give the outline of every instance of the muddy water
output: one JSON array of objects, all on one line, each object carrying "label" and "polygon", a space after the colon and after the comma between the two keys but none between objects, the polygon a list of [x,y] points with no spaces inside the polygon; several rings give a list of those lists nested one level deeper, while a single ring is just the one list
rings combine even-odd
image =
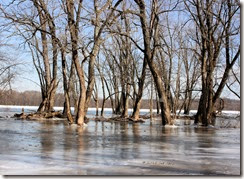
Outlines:
[{"label": "muddy water", "polygon": [[0,174],[3,175],[240,175],[240,128],[201,128],[191,125],[184,126],[180,125],[172,127],[162,127],[159,120],[148,120],[143,124],[120,123],[100,122],[90,121],[85,129],[74,126],[68,126],[66,122],[61,120],[49,121],[23,121],[11,119],[0,119]]}]

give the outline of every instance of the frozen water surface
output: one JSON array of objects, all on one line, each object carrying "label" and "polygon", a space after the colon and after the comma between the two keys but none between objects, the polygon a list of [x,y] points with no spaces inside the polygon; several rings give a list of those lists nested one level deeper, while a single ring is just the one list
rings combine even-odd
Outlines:
[{"label": "frozen water surface", "polygon": [[91,120],[86,128],[79,128],[74,125],[69,126],[65,120],[41,121],[28,121],[16,120],[8,118],[0,118],[0,174],[3,175],[240,175],[240,128],[203,128],[197,127],[186,121],[176,121],[177,125],[162,127],[160,120],[148,120],[142,124],[123,123],[115,122],[96,122]]}]

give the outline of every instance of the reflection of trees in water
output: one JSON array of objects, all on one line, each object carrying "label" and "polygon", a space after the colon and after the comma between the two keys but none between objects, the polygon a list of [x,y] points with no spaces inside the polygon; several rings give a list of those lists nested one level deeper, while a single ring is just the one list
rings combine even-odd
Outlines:
[{"label": "reflection of trees in water", "polygon": [[129,144],[130,137],[128,135],[128,123],[126,122],[121,122],[123,123],[119,123],[119,128],[117,130],[119,131],[116,131],[116,135],[115,135],[118,140],[115,143],[115,151],[118,151],[117,156],[120,159],[128,159],[129,155],[129,151],[128,153],[129,148],[127,147],[131,146]]},{"label": "reflection of trees in water", "polygon": [[202,148],[205,149],[213,147],[213,139],[215,135],[215,129],[203,128],[193,128],[195,129],[194,131],[196,134],[198,147],[202,150]]},{"label": "reflection of trees in water", "polygon": [[54,138],[54,134],[53,132],[54,128],[53,124],[47,123],[48,122],[43,122],[42,124],[41,122],[40,129],[40,139],[41,149],[41,153],[44,154],[49,155],[52,150],[53,152],[54,146],[54,142],[55,144]]},{"label": "reflection of trees in water", "polygon": [[149,126],[150,136],[152,136],[153,132],[153,122],[151,117],[150,119],[150,125]]},{"label": "reflection of trees in water", "polygon": [[[213,166],[214,167],[215,167],[214,162],[215,164],[215,160],[212,159],[213,155],[216,155],[217,153],[210,150],[208,150],[215,147],[215,144],[213,140],[213,139],[215,135],[215,129],[201,128],[194,128],[194,133],[195,131],[197,142],[196,140],[197,147],[194,149],[192,150],[195,150],[195,155],[199,156],[200,165],[201,171],[202,169],[203,174],[208,174],[215,173]],[[207,163],[204,161],[206,161],[210,164],[205,164]]]},{"label": "reflection of trees in water", "polygon": [[169,127],[168,126],[164,127],[156,125],[157,126],[152,126],[152,131],[154,131],[150,135],[153,140],[152,144],[153,146],[151,150],[153,152],[154,150],[157,151],[157,154],[152,153],[152,157],[153,156],[159,157],[156,159],[165,159],[172,158],[172,156],[176,156],[182,148],[183,146],[184,148],[184,137],[182,138],[179,128]]},{"label": "reflection of trees in water", "polygon": [[161,146],[160,144],[160,149],[164,152],[170,151],[171,149],[171,145],[167,145],[171,143],[171,139],[173,139],[174,140],[171,135],[172,129],[174,128],[170,128],[162,127],[161,133],[162,131],[161,135],[158,135],[160,136],[156,138],[159,139],[154,142],[158,142],[163,144]]},{"label": "reflection of trees in water", "polygon": [[119,159],[128,159],[126,160],[138,158],[139,155],[140,141],[141,136],[140,138],[139,128],[138,124],[130,124],[126,122],[124,123],[119,123],[115,125],[119,125],[117,129],[115,126],[115,136],[114,140],[115,140],[114,146],[114,150],[117,151],[119,152],[116,154]]},{"label": "reflection of trees in water", "polygon": [[114,160],[127,159],[134,158],[134,153],[138,150],[136,146],[137,145],[136,138],[139,137],[138,128],[133,125],[129,124],[126,122],[116,122],[112,123],[104,123],[105,130],[109,130],[105,132],[102,137],[103,138],[102,143],[108,145],[103,145],[102,151],[107,151],[106,156],[110,160]]},{"label": "reflection of trees in water", "polygon": [[138,123],[133,123],[132,126],[133,138],[132,155],[134,159],[135,159],[139,158],[140,154],[139,150],[140,148],[140,143],[143,142],[139,140],[141,139],[139,125]]},{"label": "reflection of trees in water", "polygon": [[[205,175],[206,173],[212,173],[211,168],[213,162],[211,158],[211,151],[208,151],[208,148],[214,147],[214,142],[211,136],[215,136],[215,131],[202,128],[176,128],[162,127],[162,135],[158,135],[158,141],[156,139],[155,142],[158,142],[158,147],[157,153],[153,157],[157,156],[157,159],[168,160],[170,161],[173,157],[175,162],[179,161],[178,166],[179,168],[172,166],[172,170],[182,170],[189,171],[191,170],[197,172],[203,171]],[[189,168],[186,166],[180,166],[181,162],[189,163]],[[211,166],[206,164],[205,163],[206,161],[211,163]]]},{"label": "reflection of trees in water", "polygon": [[55,124],[51,124],[47,122],[42,122],[40,125],[39,133],[40,137],[40,142],[41,150],[40,148],[41,155],[41,159],[43,159],[44,166],[48,164],[48,161],[55,161],[56,156],[54,152],[55,140],[55,135],[54,131],[56,127],[56,126],[53,125]]},{"label": "reflection of trees in water", "polygon": [[184,127],[184,133],[186,137],[190,137],[193,136],[194,132],[194,129],[190,127],[186,127],[185,129]]},{"label": "reflection of trees in water", "polygon": [[139,142],[140,138],[139,126],[138,125],[140,124],[136,123],[133,123],[132,126],[133,139],[133,143],[135,143]]},{"label": "reflection of trees in water", "polygon": [[65,126],[64,129],[65,132],[63,134],[64,141],[63,146],[63,154],[64,160],[66,164],[70,164],[70,162],[77,162],[78,165],[82,165],[86,164],[85,152],[87,148],[88,144],[89,143],[86,143],[85,139],[87,136],[87,132],[86,128],[75,126]]},{"label": "reflection of trees in water", "polygon": [[196,143],[196,139],[194,131],[194,129],[190,127],[185,127],[181,130],[183,131],[179,134],[180,140],[181,138],[179,145],[180,143],[179,148],[179,150],[184,151],[186,156],[187,157],[191,155],[192,148],[193,148]]},{"label": "reflection of trees in water", "polygon": [[82,156],[86,154],[85,153],[87,149],[88,145],[89,146],[88,142],[89,144],[89,140],[85,140],[88,139],[89,133],[88,133],[86,128],[80,127],[78,127],[76,131],[78,135],[76,135],[75,139],[77,144],[76,147],[77,147],[78,155],[78,156]]},{"label": "reflection of trees in water", "polygon": [[64,153],[69,151],[73,148],[72,144],[73,146],[74,139],[73,141],[74,137],[74,133],[75,133],[71,126],[65,126],[64,129],[63,138],[64,140],[62,144],[63,146]]},{"label": "reflection of trees in water", "polygon": [[102,149],[104,149],[108,147],[108,141],[107,136],[105,132],[107,132],[105,130],[105,126],[104,122],[100,122],[101,128],[101,136],[98,137],[101,137],[101,141],[99,141],[101,144]]},{"label": "reflection of trees in water", "polygon": [[119,123],[115,122],[114,123],[113,134],[116,135],[116,132],[119,131]]},{"label": "reflection of trees in water", "polygon": [[[97,136],[98,130],[98,123],[101,123],[97,121],[95,121],[95,125],[94,134],[95,135]],[[95,146],[93,147],[95,147],[95,151],[99,150],[99,146],[97,138],[95,138],[97,139],[92,142],[96,141],[95,142]]]},{"label": "reflection of trees in water", "polygon": [[62,136],[63,140],[60,141],[64,141],[60,144],[62,145],[63,156],[63,160],[65,165],[69,165],[68,164],[70,160],[76,161],[77,159],[77,150],[75,150],[73,145],[75,143],[74,136],[76,132],[75,132],[74,128],[71,127],[73,126],[65,126],[64,129],[64,131],[61,136]]}]

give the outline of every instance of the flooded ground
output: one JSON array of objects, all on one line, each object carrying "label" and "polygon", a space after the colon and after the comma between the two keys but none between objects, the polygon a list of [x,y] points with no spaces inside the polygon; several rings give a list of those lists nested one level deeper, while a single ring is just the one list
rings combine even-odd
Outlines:
[{"label": "flooded ground", "polygon": [[142,124],[138,124],[115,122],[101,122],[89,121],[87,128],[79,128],[75,126],[69,126],[66,121],[62,120],[24,121],[7,118],[0,118],[0,174],[3,175],[240,175],[240,128],[202,128],[195,126],[188,122],[180,120],[176,122],[176,126],[170,127],[171,126],[161,127],[161,120],[148,120]]}]

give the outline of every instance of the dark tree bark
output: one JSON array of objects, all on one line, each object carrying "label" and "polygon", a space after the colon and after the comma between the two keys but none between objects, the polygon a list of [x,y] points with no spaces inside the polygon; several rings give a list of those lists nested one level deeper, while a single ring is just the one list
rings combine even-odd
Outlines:
[{"label": "dark tree bark", "polygon": [[[167,94],[165,93],[165,89],[163,85],[162,79],[160,78],[158,70],[154,62],[153,61],[153,55],[154,55],[153,51],[150,46],[151,43],[150,43],[152,36],[150,35],[153,35],[149,33],[149,28],[147,24],[147,20],[146,9],[145,4],[143,0],[135,0],[135,1],[139,8],[140,12],[140,17],[141,27],[143,35],[144,43],[144,53],[145,57],[144,57],[147,62],[148,65],[153,77],[155,83],[159,98],[161,111],[162,123],[163,126],[167,124],[172,124],[170,113],[170,111],[168,103]],[[156,22],[158,21],[157,13],[155,16]],[[154,28],[157,28],[157,24],[154,24]]]},{"label": "dark tree bark", "polygon": [[[200,32],[200,36],[201,52],[200,58],[201,64],[202,90],[201,98],[199,104],[198,111],[195,117],[195,123],[202,122],[202,124],[206,126],[213,123],[216,115],[216,110],[214,106],[222,91],[226,83],[228,77],[229,71],[232,68],[233,64],[231,65],[229,56],[228,51],[229,45],[229,38],[234,32],[230,32],[230,27],[231,21],[235,13],[238,11],[239,7],[238,3],[229,1],[225,2],[220,2],[219,6],[214,6],[215,1],[209,0],[203,2],[199,1],[190,1],[190,3],[184,2],[187,8],[194,20]],[[226,55],[226,66],[225,71],[220,84],[216,92],[214,90],[214,72],[221,48],[223,44],[223,41],[225,41]],[[238,56],[240,52],[236,52],[236,56]],[[235,59],[231,62],[235,63]]]},{"label": "dark tree bark", "polygon": [[[37,112],[49,112],[53,111],[55,97],[56,91],[58,85],[57,76],[57,63],[58,47],[57,43],[55,39],[55,34],[56,30],[54,24],[51,24],[50,19],[50,18],[47,13],[46,5],[43,0],[33,0],[34,6],[37,8],[40,22],[41,23],[40,30],[42,42],[42,53],[45,72],[44,77],[45,75],[45,86],[41,88],[42,90],[42,101],[38,108]],[[50,30],[50,34],[54,34],[51,36],[52,52],[52,74],[51,76],[50,63],[48,53],[47,32],[47,28],[48,26]]]}]

